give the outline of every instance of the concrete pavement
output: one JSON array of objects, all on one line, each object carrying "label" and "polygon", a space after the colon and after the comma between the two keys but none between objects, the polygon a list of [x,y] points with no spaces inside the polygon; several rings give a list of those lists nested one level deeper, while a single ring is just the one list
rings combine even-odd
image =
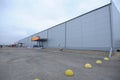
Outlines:
[{"label": "concrete pavement", "polygon": [[[56,50],[57,51],[51,50],[47,50],[36,49],[18,48],[4,48],[0,49],[0,80],[34,80],[35,77],[39,77],[40,79],[41,80],[120,80],[120,59],[115,57],[113,58],[111,58],[111,60],[107,62],[107,61],[103,61],[103,60],[103,57],[105,57],[105,55],[84,54],[76,53],[63,52]],[[71,69],[74,71],[75,75],[74,77],[67,77],[64,75],[64,71],[67,69]],[[93,67],[92,69],[85,69],[84,66],[85,63],[90,63],[94,66]],[[104,63],[100,65],[96,65],[95,62],[98,59],[102,60],[103,62]]]}]

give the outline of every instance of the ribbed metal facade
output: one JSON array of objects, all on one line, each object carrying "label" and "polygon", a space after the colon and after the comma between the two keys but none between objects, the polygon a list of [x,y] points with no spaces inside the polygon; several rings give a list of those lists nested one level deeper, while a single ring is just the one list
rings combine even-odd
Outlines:
[{"label": "ribbed metal facade", "polygon": [[31,41],[31,38],[35,36],[39,36],[42,38],[47,38],[47,41],[43,43],[44,47],[47,48],[62,48],[71,49],[88,50],[100,50],[109,51],[112,46],[116,49],[120,47],[120,27],[120,14],[117,10],[114,4],[109,4],[89,12],[85,14],[79,16],[75,18],[65,22],[57,25],[53,27],[36,34],[35,34],[24,39],[19,41],[20,42],[24,43],[24,46],[29,47],[33,47],[33,45],[37,45],[37,42],[35,42]]}]

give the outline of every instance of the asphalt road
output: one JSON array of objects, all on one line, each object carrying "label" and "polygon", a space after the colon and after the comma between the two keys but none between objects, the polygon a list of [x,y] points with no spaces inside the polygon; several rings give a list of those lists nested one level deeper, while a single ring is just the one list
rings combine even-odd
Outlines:
[{"label": "asphalt road", "polygon": [[[104,61],[103,60],[104,55],[83,54],[77,53],[72,53],[57,51],[48,51],[37,49],[18,48],[2,48],[4,49],[0,49],[0,80],[33,80],[37,77],[41,79],[39,80],[120,80],[120,59],[115,57],[110,59],[110,61]],[[67,69],[71,69],[74,71],[75,75],[76,76],[71,77],[67,77],[64,75],[64,71]],[[94,66],[93,67],[92,69],[85,69],[84,66],[85,63],[90,63]],[[99,59],[103,61],[103,63],[104,64],[99,65],[95,64],[95,62],[98,58]]]}]

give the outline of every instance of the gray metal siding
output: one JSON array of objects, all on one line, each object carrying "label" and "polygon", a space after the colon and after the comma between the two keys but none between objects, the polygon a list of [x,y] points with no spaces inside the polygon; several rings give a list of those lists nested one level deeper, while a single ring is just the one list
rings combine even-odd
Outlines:
[{"label": "gray metal siding", "polygon": [[32,44],[31,37],[32,36],[28,37],[28,41],[27,44],[28,42],[28,47],[31,48],[32,48],[31,42]]},{"label": "gray metal siding", "polygon": [[[34,41],[30,41],[32,37],[36,36],[40,36],[40,38],[46,38],[49,40],[43,44],[45,45],[43,46],[50,48],[61,48],[76,49],[93,50],[104,50],[108,51],[110,49],[111,45],[111,31],[110,27],[111,25],[110,20],[110,16],[109,7],[110,5],[103,7],[96,10],[92,11],[88,13],[75,18],[61,24],[55,26],[51,28],[41,32],[33,35],[28,38],[28,40],[24,39],[22,40],[25,44],[25,46],[32,46],[37,44],[38,43]],[[120,38],[119,33],[120,25],[119,21],[120,17],[119,14],[115,8],[116,7],[112,7],[113,13],[112,12],[113,20],[112,22],[113,30],[114,46],[116,47],[120,47],[119,43],[118,45]]]},{"label": "gray metal siding", "polygon": [[21,42],[23,42],[23,46],[26,47],[27,47],[27,38],[26,38]]},{"label": "gray metal siding", "polygon": [[57,25],[57,26],[49,29],[48,32],[48,47],[53,48],[64,48],[65,46],[65,23],[63,24]]},{"label": "gray metal siding", "polygon": [[[47,36],[47,30],[43,31],[39,33],[40,38],[44,38],[48,39]],[[44,42],[43,43],[44,48],[46,48],[48,43],[46,42],[48,41]]]},{"label": "gray metal siding", "polygon": [[40,38],[47,38],[47,30],[45,31],[43,31],[39,33]]},{"label": "gray metal siding", "polygon": [[113,46],[115,49],[120,48],[120,12],[119,12],[114,4],[115,3],[112,3],[111,8],[111,14],[112,18],[111,16],[112,21],[112,25],[113,35]]},{"label": "gray metal siding", "polygon": [[88,50],[86,49],[95,50],[108,50],[110,47],[110,27],[109,12],[109,6],[105,6],[107,7],[102,8],[85,15],[68,22],[67,21],[67,26],[66,30],[67,28],[66,37],[67,41],[66,42],[66,46],[67,48],[76,49],[84,49]]}]

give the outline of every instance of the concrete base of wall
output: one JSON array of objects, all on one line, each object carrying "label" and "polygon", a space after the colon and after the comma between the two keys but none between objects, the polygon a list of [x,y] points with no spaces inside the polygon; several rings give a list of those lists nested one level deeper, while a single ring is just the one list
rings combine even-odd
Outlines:
[{"label": "concrete base of wall", "polygon": [[41,50],[47,51],[60,52],[58,51],[70,53],[74,53],[87,54],[94,54],[108,56],[109,54],[110,53],[106,51],[102,51],[92,50],[80,50],[66,49],[62,49],[62,50],[59,48],[46,48]]}]

